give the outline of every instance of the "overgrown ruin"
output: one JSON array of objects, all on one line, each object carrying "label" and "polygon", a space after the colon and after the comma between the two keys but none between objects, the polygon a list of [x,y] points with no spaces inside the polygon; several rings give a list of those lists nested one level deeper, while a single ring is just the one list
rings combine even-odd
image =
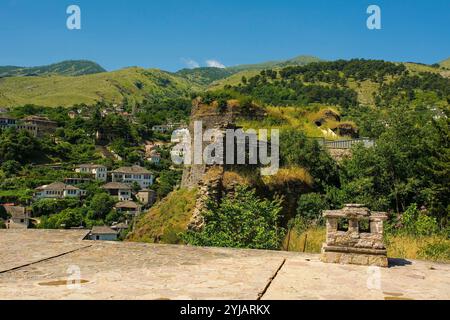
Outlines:
[{"label": "overgrown ruin", "polygon": [[356,204],[347,204],[342,210],[328,210],[323,212],[323,215],[326,220],[326,241],[322,248],[322,256],[321,260],[326,263],[334,263],[363,265],[384,267],[388,267],[387,251],[383,242],[383,225],[387,218],[387,214],[382,212],[372,212],[367,208],[362,205]]}]

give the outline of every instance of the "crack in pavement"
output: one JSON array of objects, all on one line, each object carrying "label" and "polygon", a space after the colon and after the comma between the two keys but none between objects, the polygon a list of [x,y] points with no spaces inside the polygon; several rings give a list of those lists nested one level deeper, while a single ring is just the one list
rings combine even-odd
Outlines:
[{"label": "crack in pavement", "polygon": [[269,280],[264,289],[259,294],[258,292],[258,296],[256,300],[261,300],[266,292],[267,292],[270,286],[281,270],[285,264],[287,260],[285,257],[282,262],[275,272]]},{"label": "crack in pavement", "polygon": [[89,245],[87,246],[81,247],[70,251],[64,252],[60,254],[53,256],[52,256],[39,260],[33,262],[18,266],[5,270],[0,270],[0,274],[2,274],[13,271],[23,268],[33,265],[43,262],[45,262],[54,259],[85,249],[92,247],[94,245]]}]

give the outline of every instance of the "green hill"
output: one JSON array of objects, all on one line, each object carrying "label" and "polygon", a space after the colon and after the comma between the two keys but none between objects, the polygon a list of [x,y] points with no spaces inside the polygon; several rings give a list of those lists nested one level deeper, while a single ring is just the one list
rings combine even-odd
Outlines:
[{"label": "green hill", "polygon": [[187,69],[183,69],[177,72],[176,74],[194,83],[204,86],[206,86],[215,81],[223,79],[228,77],[234,74],[234,72],[228,69],[224,69],[211,67],[202,67],[204,68]]},{"label": "green hill", "polygon": [[0,77],[34,76],[58,75],[65,76],[76,76],[92,74],[105,72],[106,70],[96,63],[91,61],[83,60],[74,60],[70,61],[65,61],[49,65],[33,67],[26,67],[8,66],[0,67]]},{"label": "green hill", "polygon": [[441,66],[447,68],[449,68],[450,70],[450,58],[449,58],[445,60],[440,63]]},{"label": "green hill", "polygon": [[[120,103],[125,100],[132,101],[163,97],[179,97],[186,96],[195,91],[222,89],[226,85],[237,86],[245,75],[248,80],[267,68],[279,71],[288,66],[294,66],[303,67],[322,60],[311,56],[300,56],[295,58],[283,61],[274,61],[257,64],[240,65],[222,69],[209,67],[192,69],[184,69],[175,73],[171,73],[153,69],[146,69],[135,67],[111,72],[107,72],[97,64],[89,61],[67,61],[42,67],[26,68],[10,66],[0,67],[0,106],[13,106],[27,104],[34,104],[46,106],[70,106],[83,103],[89,105],[101,101],[112,103]],[[350,78],[347,85],[357,92],[360,102],[366,105],[374,105],[374,94],[379,86],[370,78],[358,82]],[[435,73],[442,73],[442,69],[415,63],[402,64],[413,74],[419,74],[423,72]],[[450,64],[450,59],[442,62],[443,66]]]},{"label": "green hill", "polygon": [[140,101],[147,99],[166,97],[178,97],[187,95],[194,90],[201,89],[187,80],[170,73],[154,69],[145,69],[133,67],[117,71],[72,77],[64,76],[28,77],[9,77],[0,79],[0,106],[14,106],[26,104],[35,104],[45,106],[70,106],[83,103],[89,105],[101,101],[112,103],[121,103],[126,99],[130,101]]},{"label": "green hill", "polygon": [[300,66],[308,64],[314,62],[318,62],[322,60],[318,58],[311,56],[299,56],[294,58],[286,60],[278,61],[272,61],[256,64],[239,65],[237,66],[226,68],[235,73],[243,71],[254,70],[262,70],[272,68],[291,66]]},{"label": "green hill", "polygon": [[276,68],[280,68],[288,66],[301,66],[309,63],[321,61],[319,58],[308,56],[299,56],[292,59],[280,61],[273,61],[256,64],[250,64],[240,65],[224,68],[215,68],[209,67],[190,69],[183,69],[177,72],[176,74],[199,85],[206,86],[211,86],[214,82],[214,87],[218,86],[219,87],[225,84],[234,84],[238,78],[239,80],[244,76],[253,76],[265,69]]}]

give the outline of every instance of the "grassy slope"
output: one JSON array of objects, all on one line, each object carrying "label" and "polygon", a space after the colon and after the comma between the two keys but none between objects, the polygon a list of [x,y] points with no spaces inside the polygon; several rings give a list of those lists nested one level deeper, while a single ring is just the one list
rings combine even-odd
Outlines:
[{"label": "grassy slope", "polygon": [[226,78],[212,82],[208,87],[208,90],[213,90],[222,89],[224,86],[229,85],[233,86],[237,85],[242,82],[241,81],[243,76],[244,76],[248,79],[254,76],[255,76],[261,72],[261,70],[245,70],[234,74]]},{"label": "grassy slope", "polygon": [[238,72],[252,70],[262,70],[266,69],[284,67],[288,66],[303,65],[314,62],[322,61],[319,58],[311,56],[299,56],[294,58],[282,61],[272,61],[256,64],[239,65],[237,66],[226,68],[233,71]]},{"label": "grassy slope", "polygon": [[449,68],[450,70],[450,58],[449,58],[445,60],[440,63],[441,66],[447,68]]},{"label": "grassy slope", "polygon": [[164,199],[152,208],[140,218],[133,233],[129,235],[128,241],[151,242],[149,243],[157,242],[173,244],[181,242],[177,234],[185,231],[192,215],[196,202],[196,196],[197,190],[180,189],[171,193]]},{"label": "grassy slope", "polygon": [[74,77],[57,76],[39,77],[17,77],[0,79],[0,106],[12,106],[30,103],[46,106],[69,106],[82,103],[93,104],[100,100],[113,103],[121,103],[124,98],[141,102],[144,98],[155,97],[173,97],[185,95],[192,90],[199,90],[199,87],[186,80],[169,73],[158,70],[137,68],[128,68],[117,71]]},{"label": "grassy slope", "polygon": [[223,79],[228,77],[234,74],[234,72],[227,69],[216,68],[208,67],[203,68],[187,69],[180,70],[176,74],[192,82],[202,86],[206,86],[215,81]]}]

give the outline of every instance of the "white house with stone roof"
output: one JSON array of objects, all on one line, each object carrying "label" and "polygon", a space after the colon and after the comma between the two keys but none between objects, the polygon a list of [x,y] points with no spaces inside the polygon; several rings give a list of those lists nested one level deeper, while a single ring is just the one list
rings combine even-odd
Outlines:
[{"label": "white house with stone roof", "polygon": [[59,182],[56,182],[49,185],[44,185],[39,187],[35,189],[34,198],[38,200],[41,199],[52,199],[71,198],[80,197],[86,195],[86,191],[73,186],[69,185]]},{"label": "white house with stone roof", "polygon": [[107,226],[94,226],[89,234],[89,239],[95,241],[116,241],[118,237],[118,232]]},{"label": "white house with stone roof", "polygon": [[134,166],[130,167],[122,167],[116,170],[112,171],[112,182],[119,182],[123,183],[132,184],[135,182],[140,185],[141,189],[146,189],[153,185],[153,180],[154,178],[151,172],[148,170],[139,166]]},{"label": "white house with stone roof", "polygon": [[75,170],[75,172],[80,173],[89,174],[91,175],[97,180],[105,182],[107,181],[108,171],[106,166],[93,164],[83,164],[78,166]]},{"label": "white house with stone roof", "polygon": [[105,184],[102,188],[109,192],[110,195],[119,199],[119,201],[127,201],[131,199],[132,195],[132,189],[130,185],[124,183],[118,182],[112,182]]}]

